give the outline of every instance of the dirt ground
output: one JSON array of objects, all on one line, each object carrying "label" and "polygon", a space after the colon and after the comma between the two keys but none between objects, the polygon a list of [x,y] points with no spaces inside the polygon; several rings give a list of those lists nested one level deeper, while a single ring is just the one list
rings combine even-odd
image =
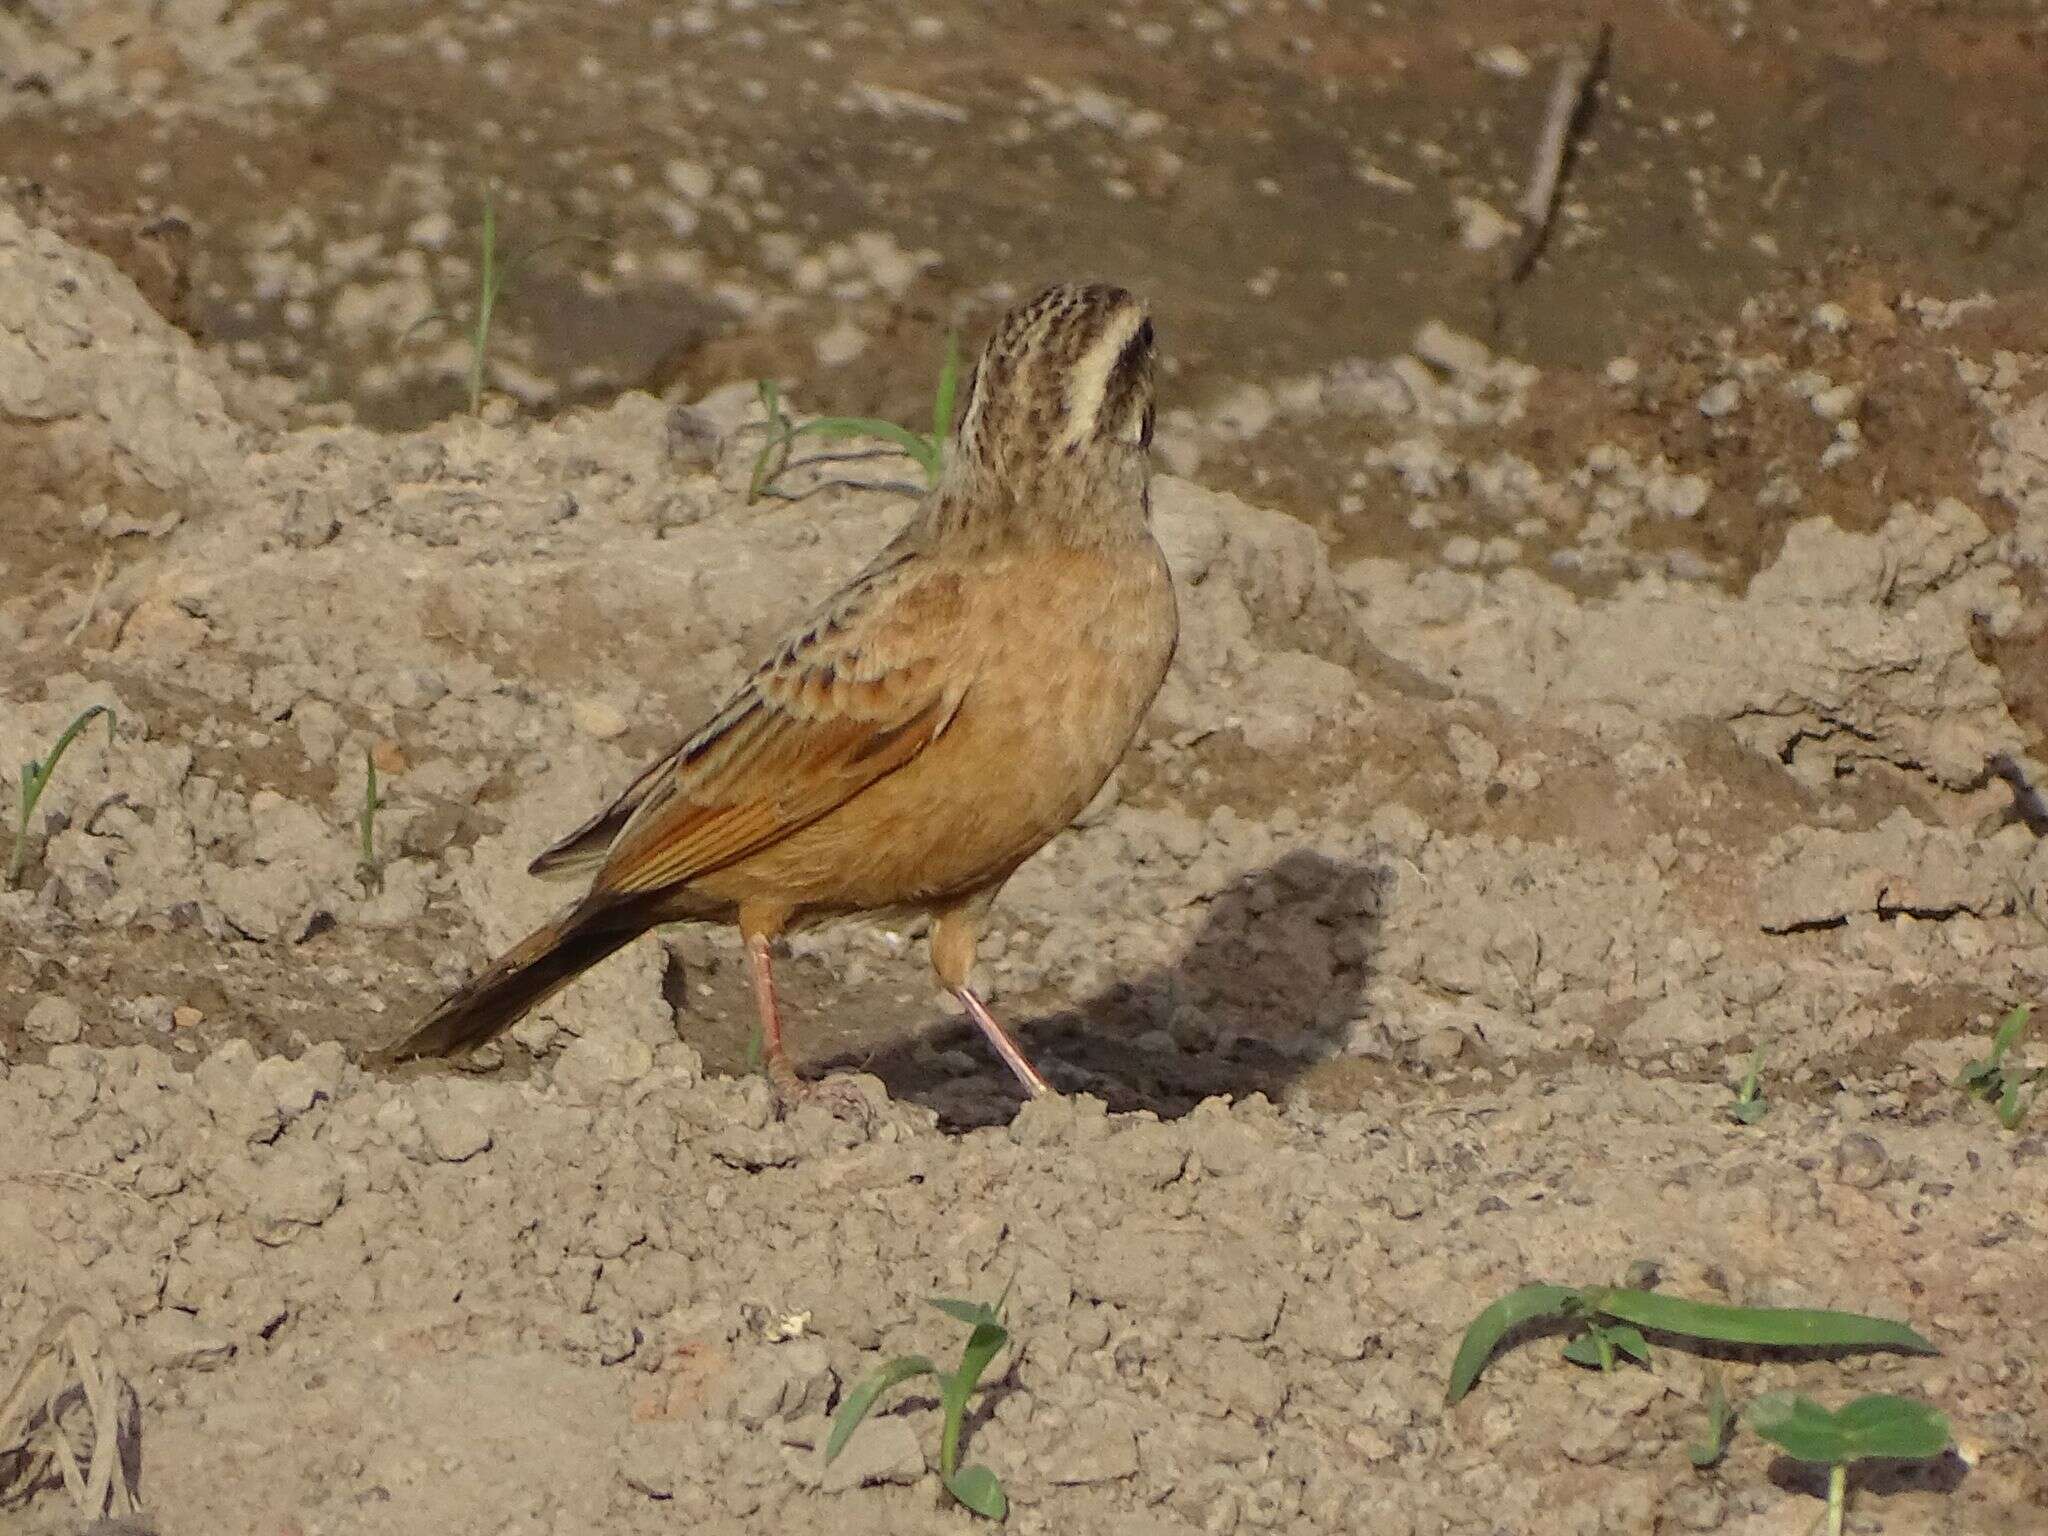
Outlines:
[{"label": "dirt ground", "polygon": [[[2048,1108],[2010,1134],[1951,1080],[2048,974],[2048,325],[2027,151],[2048,129],[2030,7],[1682,2],[1624,15],[1547,252],[1524,283],[1502,282],[1515,205],[1558,56],[1592,36],[1593,12],[1564,4],[654,5],[25,4],[0,21],[0,759],[10,772],[96,703],[31,822],[23,880],[0,893],[0,1385],[61,1307],[84,1306],[127,1387],[145,1530],[186,1534],[965,1531],[938,1488],[936,1394],[910,1394],[823,1466],[830,1411],[881,1360],[958,1342],[926,1296],[1009,1296],[1015,1335],[969,1425],[1023,1532],[1802,1533],[1822,1484],[1745,1433],[1711,1471],[1690,1464],[1712,1364],[1734,1393],[1910,1391],[1952,1415],[1956,1453],[1862,1479],[1855,1531],[2033,1533],[2048,1507]],[[902,520],[915,467],[875,445],[809,452],[750,503],[764,373],[809,408],[923,418],[940,341],[1046,275],[1113,275],[1152,297],[1168,355],[1154,516],[1181,594],[1182,654],[1113,788],[1007,888],[981,976],[1066,1098],[1020,1111],[1006,1075],[934,996],[919,932],[855,926],[802,937],[783,971],[804,1068],[865,1073],[872,1123],[775,1113],[745,1064],[751,1010],[733,936],[680,930],[635,944],[476,1061],[385,1078],[354,1064],[558,901],[523,865],[695,722],[727,679]],[[1638,1261],[1700,1299],[1852,1308],[1912,1321],[1940,1356],[1711,1360],[1661,1347],[1653,1371],[1583,1372],[1525,1341],[1447,1412],[1443,1376],[1468,1317],[1523,1281],[1611,1283]],[[492,334],[484,410],[463,410],[481,185],[493,177],[500,240],[521,255]],[[57,1481],[18,1488],[0,1443],[0,1525],[37,1534],[98,1529]],[[1750,1127],[1725,1112],[1754,1049],[1771,1112]],[[385,796],[362,858],[367,761]]]}]

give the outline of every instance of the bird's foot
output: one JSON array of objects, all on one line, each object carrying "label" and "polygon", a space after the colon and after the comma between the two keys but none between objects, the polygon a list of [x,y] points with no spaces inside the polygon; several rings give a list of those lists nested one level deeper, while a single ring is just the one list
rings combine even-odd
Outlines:
[{"label": "bird's foot", "polygon": [[780,1112],[786,1117],[805,1105],[818,1105],[838,1119],[871,1132],[879,1118],[875,1079],[864,1074],[834,1073],[815,1080],[803,1079],[788,1065],[778,1072],[771,1067],[769,1078]]}]

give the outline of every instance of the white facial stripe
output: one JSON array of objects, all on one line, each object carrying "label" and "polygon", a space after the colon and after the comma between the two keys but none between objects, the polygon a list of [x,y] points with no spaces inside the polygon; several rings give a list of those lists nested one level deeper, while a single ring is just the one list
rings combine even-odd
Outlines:
[{"label": "white facial stripe", "polygon": [[1121,311],[1094,344],[1076,360],[1069,375],[1066,421],[1058,445],[1063,448],[1080,444],[1094,428],[1116,361],[1146,318],[1141,308],[1132,304]]}]

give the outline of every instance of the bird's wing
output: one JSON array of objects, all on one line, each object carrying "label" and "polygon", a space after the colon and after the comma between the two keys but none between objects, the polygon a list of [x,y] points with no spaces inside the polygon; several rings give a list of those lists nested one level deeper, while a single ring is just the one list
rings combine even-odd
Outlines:
[{"label": "bird's wing", "polygon": [[957,575],[917,562],[900,561],[871,568],[779,649],[696,735],[640,775],[613,806],[535,861],[536,873],[566,872],[601,862],[592,897],[637,895],[683,884],[755,853],[815,821],[912,760],[949,726],[967,689],[961,642],[967,621],[965,592]]}]

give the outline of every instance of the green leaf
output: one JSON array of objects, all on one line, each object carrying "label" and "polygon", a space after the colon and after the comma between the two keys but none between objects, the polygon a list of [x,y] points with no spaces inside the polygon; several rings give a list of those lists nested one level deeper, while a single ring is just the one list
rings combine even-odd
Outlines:
[{"label": "green leaf", "polygon": [[1758,1124],[1768,1114],[1770,1106],[1767,1101],[1761,1098],[1738,1101],[1729,1106],[1728,1114],[1732,1121],[1746,1126]]},{"label": "green leaf", "polygon": [[867,437],[884,439],[922,465],[928,463],[931,451],[925,439],[891,422],[866,418],[820,417],[792,426],[784,435],[785,442],[801,435],[809,434],[841,439]]},{"label": "green leaf", "polygon": [[1564,1357],[1574,1363],[1609,1371],[1615,1369],[1617,1352],[1645,1365],[1650,1363],[1649,1347],[1639,1331],[1631,1327],[1614,1327],[1596,1326],[1569,1342],[1563,1351]]},{"label": "green leaf", "polygon": [[1812,1400],[1791,1392],[1774,1392],[1760,1396],[1751,1403],[1744,1417],[1754,1432],[1801,1460],[1829,1463],[1845,1460],[1846,1441],[1830,1412]]},{"label": "green leaf", "polygon": [[1726,1453],[1733,1415],[1720,1374],[1714,1371],[1709,1378],[1709,1394],[1706,1405],[1707,1425],[1705,1437],[1687,1445],[1688,1457],[1696,1467],[1704,1470],[1718,1463]]},{"label": "green leaf", "polygon": [[967,1400],[977,1386],[989,1363],[1008,1341],[1008,1331],[998,1323],[982,1322],[974,1327],[957,1368],[942,1384],[942,1409],[941,1472],[943,1478],[950,1479],[957,1465],[957,1456]]},{"label": "green leaf", "polygon": [[1572,1338],[1562,1350],[1563,1358],[1575,1364],[1605,1370],[1613,1369],[1613,1353],[1611,1345],[1607,1345],[1598,1329]]},{"label": "green leaf", "polygon": [[1789,1392],[1766,1394],[1752,1403],[1746,1416],[1753,1430],[1800,1461],[1839,1464],[1875,1457],[1923,1461],[1941,1455],[1951,1441],[1947,1417],[1923,1402],[1889,1395],[1862,1396],[1832,1413],[1811,1399]]},{"label": "green leaf", "polygon": [[2022,1098],[2022,1080],[2015,1077],[2005,1081],[1996,1106],[1996,1114],[2002,1128],[2009,1131],[2016,1129],[2025,1117],[2027,1105]]},{"label": "green leaf", "polygon": [[1001,1521],[1007,1515],[1007,1499],[999,1480],[987,1467],[977,1464],[962,1468],[950,1478],[945,1479],[944,1485],[956,1500],[973,1512],[986,1518]]},{"label": "green leaf", "polygon": [[114,711],[106,705],[91,705],[75,716],[56,740],[46,758],[29,760],[23,766],[19,789],[19,817],[15,840],[7,869],[6,883],[11,886],[18,882],[26,864],[29,825],[41,796],[64,754],[93,718],[106,716],[108,743],[111,749],[115,739],[116,719]]},{"label": "green leaf", "polygon": [[986,1325],[1001,1327],[1002,1321],[997,1311],[985,1303],[953,1298],[928,1298],[928,1304],[949,1316],[971,1327]]},{"label": "green leaf", "polygon": [[1829,1347],[1886,1347],[1931,1354],[1940,1352],[1933,1344],[1904,1324],[1859,1314],[1818,1309],[1744,1308],[1692,1301],[1656,1292],[1616,1288],[1591,1288],[1582,1294],[1588,1310],[1661,1332],[1721,1342],[1804,1348]]},{"label": "green leaf", "polygon": [[1502,1340],[1517,1327],[1540,1318],[1564,1315],[1581,1294],[1573,1288],[1533,1283],[1517,1289],[1488,1306],[1469,1325],[1459,1347],[1450,1372],[1446,1396],[1446,1404],[1455,1404],[1467,1394]]},{"label": "green leaf", "polygon": [[2031,1011],[2031,1004],[2020,1004],[2011,1009],[2001,1022],[1994,1036],[1994,1059],[2000,1058],[2018,1043],[2027,1026]]},{"label": "green leaf", "polygon": [[841,1452],[854,1430],[870,1411],[881,1394],[892,1387],[920,1375],[941,1376],[936,1366],[924,1356],[914,1355],[893,1359],[865,1379],[848,1394],[837,1413],[826,1450],[826,1460],[828,1464]]},{"label": "green leaf", "polygon": [[1649,1346],[1639,1331],[1632,1327],[1602,1330],[1613,1347],[1640,1364],[1649,1365],[1651,1356]]},{"label": "green leaf", "polygon": [[769,466],[779,451],[785,448],[783,414],[780,407],[779,389],[773,380],[764,379],[757,382],[757,394],[764,410],[765,427],[763,444],[754,464],[745,501],[750,505],[755,502],[780,467],[771,470]]},{"label": "green leaf", "polygon": [[1851,1437],[1856,1447],[1855,1456],[1923,1460],[1941,1456],[1951,1444],[1951,1427],[1946,1415],[1923,1401],[1891,1395],[1871,1394],[1853,1400],[1835,1413],[1836,1422]]},{"label": "green leaf", "polygon": [[1957,1078],[1956,1086],[1965,1090],[1971,1090],[2001,1076],[1999,1064],[1995,1060],[1987,1058],[1972,1062],[1965,1066]]}]

